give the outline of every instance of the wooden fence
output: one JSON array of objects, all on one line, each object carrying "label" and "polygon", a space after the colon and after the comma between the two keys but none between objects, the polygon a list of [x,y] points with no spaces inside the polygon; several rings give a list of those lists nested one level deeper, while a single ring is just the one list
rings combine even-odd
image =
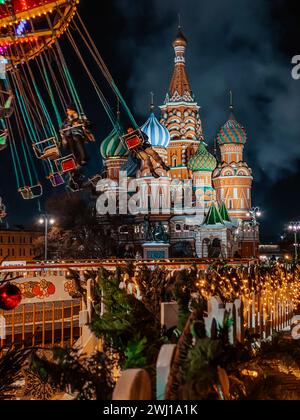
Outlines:
[{"label": "wooden fence", "polygon": [[73,346],[75,342],[81,335],[81,328],[79,324],[79,316],[82,306],[82,302],[78,299],[63,301],[44,302],[22,305],[13,311],[8,312],[0,311],[0,315],[5,319],[5,338],[0,339],[0,348],[17,347],[27,347],[36,346],[43,348],[57,346]]}]

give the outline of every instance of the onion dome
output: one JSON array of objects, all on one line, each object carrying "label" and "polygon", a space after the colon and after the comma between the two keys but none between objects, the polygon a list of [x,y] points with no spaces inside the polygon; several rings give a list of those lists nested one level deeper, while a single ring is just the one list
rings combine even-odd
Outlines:
[{"label": "onion dome", "polygon": [[212,172],[216,169],[217,165],[217,161],[215,157],[210,153],[208,151],[206,145],[203,141],[201,141],[197,152],[189,161],[188,164],[188,169],[192,171],[192,172],[207,171]]},{"label": "onion dome", "polygon": [[230,144],[242,144],[242,145],[246,144],[247,140],[247,135],[245,130],[242,125],[237,122],[235,118],[232,114],[227,122],[221,129],[219,133],[217,138],[219,145]]},{"label": "onion dome", "polygon": [[103,158],[104,159],[122,157],[126,156],[127,152],[128,152],[126,148],[123,144],[120,139],[120,137],[122,134],[121,130],[118,128],[114,128],[113,130],[106,139],[102,142],[100,150]]},{"label": "onion dome", "polygon": [[141,127],[141,131],[147,135],[152,146],[154,147],[167,148],[169,144],[171,139],[170,134],[167,128],[159,122],[154,113],[155,112],[151,112],[150,116],[146,123]]},{"label": "onion dome", "polygon": [[173,44],[174,48],[178,46],[181,46],[186,47],[188,43],[186,38],[182,31],[181,27],[179,25],[178,30],[178,32]]},{"label": "onion dome", "polygon": [[244,145],[247,141],[247,136],[246,132],[244,128],[236,119],[234,113],[233,99],[232,92],[230,92],[230,115],[228,120],[225,125],[221,129],[217,138],[219,145],[230,144],[239,144]]}]

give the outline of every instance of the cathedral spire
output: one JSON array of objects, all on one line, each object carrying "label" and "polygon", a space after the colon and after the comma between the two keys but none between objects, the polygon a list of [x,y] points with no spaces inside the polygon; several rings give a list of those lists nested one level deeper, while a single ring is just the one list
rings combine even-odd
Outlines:
[{"label": "cathedral spire", "polygon": [[175,52],[175,66],[172,79],[170,85],[169,91],[169,95],[171,102],[178,102],[180,101],[193,102],[193,96],[188,76],[186,72],[185,62],[186,64],[185,56],[186,50],[188,43],[186,38],[183,33],[181,26],[181,20],[179,17],[179,23],[177,35],[173,43],[173,47]]},{"label": "cathedral spire", "polygon": [[231,89],[229,93],[230,93],[230,110],[233,111],[234,110],[233,99],[233,93]]},{"label": "cathedral spire", "polygon": [[150,108],[151,112],[154,112],[155,108],[154,100],[155,96],[153,92],[150,92]]},{"label": "cathedral spire", "polygon": [[230,99],[229,116],[229,120],[233,120],[235,121],[236,119],[234,113],[234,105],[233,94],[232,90],[229,91]]}]

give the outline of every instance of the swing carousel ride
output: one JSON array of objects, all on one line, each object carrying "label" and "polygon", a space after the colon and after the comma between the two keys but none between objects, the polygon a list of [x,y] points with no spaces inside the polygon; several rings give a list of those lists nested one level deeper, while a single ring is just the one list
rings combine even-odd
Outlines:
[{"label": "swing carousel ride", "polygon": [[136,122],[77,10],[79,0],[0,0],[0,97],[0,150],[9,149],[16,178],[18,190],[24,200],[36,199],[43,195],[43,184],[40,180],[47,179],[54,188],[64,186],[73,192],[81,190],[83,185],[95,187],[101,176],[88,177],[83,183],[77,180],[85,178],[82,174],[83,166],[87,164],[85,157],[85,144],[95,140],[90,130],[88,120],[84,111],[77,88],[63,51],[60,39],[63,35],[63,42],[71,46],[74,54],[90,82],[99,104],[105,111],[113,127],[113,131],[119,135],[121,141],[125,139],[118,115],[114,112],[101,88],[104,78],[113,93],[114,104],[118,100],[124,111],[123,115],[134,129],[127,144],[128,150],[142,141],[141,135]]}]

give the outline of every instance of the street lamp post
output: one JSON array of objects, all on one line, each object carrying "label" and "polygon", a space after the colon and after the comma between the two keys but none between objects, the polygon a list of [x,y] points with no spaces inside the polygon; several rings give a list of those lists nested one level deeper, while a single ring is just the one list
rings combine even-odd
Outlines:
[{"label": "street lamp post", "polygon": [[295,262],[299,261],[298,260],[298,236],[297,234],[300,229],[300,222],[291,222],[289,226],[289,230],[293,232],[294,234],[294,239],[295,257]]},{"label": "street lamp post", "polygon": [[46,214],[44,214],[40,216],[39,222],[40,224],[45,226],[44,239],[44,256],[46,262],[48,258],[48,236],[49,226],[50,226],[54,225],[55,221],[53,218]]},{"label": "street lamp post", "polygon": [[261,217],[262,213],[259,207],[253,207],[252,209],[248,211],[247,216],[251,218],[253,229],[253,257],[256,258],[256,229],[259,224],[257,221],[258,218]]}]

